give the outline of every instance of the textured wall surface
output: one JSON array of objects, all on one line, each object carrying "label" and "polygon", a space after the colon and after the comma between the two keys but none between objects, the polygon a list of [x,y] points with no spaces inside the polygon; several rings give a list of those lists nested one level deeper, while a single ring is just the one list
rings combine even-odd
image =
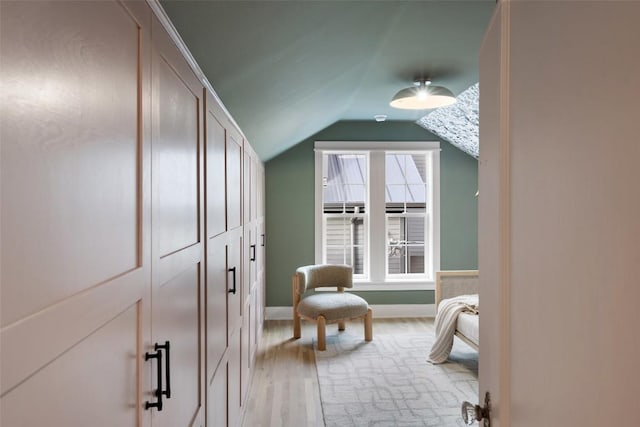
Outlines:
[{"label": "textured wall surface", "polygon": [[476,158],[479,156],[479,84],[476,83],[463,92],[456,98],[457,102],[450,106],[437,109],[429,113],[416,122],[421,126]]}]

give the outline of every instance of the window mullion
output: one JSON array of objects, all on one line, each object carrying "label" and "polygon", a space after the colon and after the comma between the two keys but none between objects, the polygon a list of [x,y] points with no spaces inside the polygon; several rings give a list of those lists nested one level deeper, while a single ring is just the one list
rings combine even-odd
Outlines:
[{"label": "window mullion", "polygon": [[375,173],[370,172],[369,181],[369,193],[370,207],[369,214],[370,226],[369,239],[370,267],[371,281],[381,283],[385,281],[386,275],[386,239],[385,202],[385,152],[370,152],[370,171],[375,171]]}]

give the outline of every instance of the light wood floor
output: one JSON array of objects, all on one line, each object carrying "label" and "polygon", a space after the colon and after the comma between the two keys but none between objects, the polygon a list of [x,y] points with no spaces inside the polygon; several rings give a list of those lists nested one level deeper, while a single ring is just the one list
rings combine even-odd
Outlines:
[{"label": "light wood floor", "polygon": [[[266,321],[262,341],[259,346],[257,359],[243,423],[243,427],[324,427],[316,368],[315,354],[312,345],[312,340],[316,333],[315,325],[309,322],[302,322],[302,338],[295,341],[292,337],[292,321],[280,321]],[[373,329],[373,340],[377,333],[393,333],[400,330],[407,333],[418,332],[433,333],[433,318],[378,319],[374,318]],[[347,322],[347,329],[356,329],[364,333],[364,326],[362,320]],[[338,333],[337,324],[327,325],[327,336]]]}]

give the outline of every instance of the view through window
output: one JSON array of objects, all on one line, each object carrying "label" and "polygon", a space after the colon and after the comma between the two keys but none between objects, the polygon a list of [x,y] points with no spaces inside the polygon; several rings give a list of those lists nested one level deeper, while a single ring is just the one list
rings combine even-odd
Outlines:
[{"label": "view through window", "polygon": [[413,281],[433,281],[439,258],[435,228],[437,224],[438,201],[437,193],[438,150],[366,150],[321,150],[316,159],[316,167],[322,171],[317,180],[320,194],[315,197],[321,204],[319,235],[321,252],[320,263],[353,265],[355,281],[380,284]]}]

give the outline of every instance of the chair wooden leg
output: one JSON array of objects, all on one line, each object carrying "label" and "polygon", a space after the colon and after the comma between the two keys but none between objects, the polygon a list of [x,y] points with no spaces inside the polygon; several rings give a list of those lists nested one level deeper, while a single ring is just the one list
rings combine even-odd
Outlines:
[{"label": "chair wooden leg", "polygon": [[297,339],[301,337],[301,321],[300,316],[297,311],[297,307],[300,301],[300,295],[298,291],[298,282],[297,275],[294,274],[292,279],[293,301],[293,338]]},{"label": "chair wooden leg", "polygon": [[364,334],[365,332],[365,341],[372,341],[372,310],[369,306],[366,316],[365,314],[364,330],[365,328]]},{"label": "chair wooden leg", "polygon": [[294,312],[293,317],[293,338],[298,339],[301,337],[301,319],[297,312]]},{"label": "chair wooden leg", "polygon": [[317,318],[317,328],[318,350],[320,351],[326,351],[326,321],[323,315]]},{"label": "chair wooden leg", "polygon": [[346,322],[344,321],[339,321],[338,324],[338,330],[340,331],[344,331],[346,327]]}]

